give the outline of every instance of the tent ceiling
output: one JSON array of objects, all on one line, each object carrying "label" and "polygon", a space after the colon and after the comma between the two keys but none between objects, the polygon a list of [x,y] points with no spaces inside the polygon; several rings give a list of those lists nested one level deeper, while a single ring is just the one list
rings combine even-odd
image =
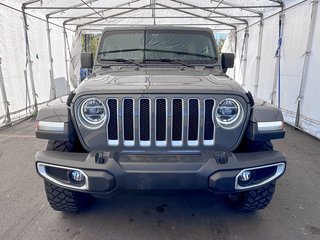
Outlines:
[{"label": "tent ceiling", "polygon": [[282,0],[177,0],[66,0],[19,0],[14,2],[23,4],[26,11],[48,19],[53,23],[67,26],[72,29],[91,29],[94,31],[102,29],[109,25],[156,24],[198,25],[208,26],[214,30],[222,29],[227,30],[234,29],[239,26],[244,26],[253,21],[259,21],[263,14],[271,10],[280,10],[282,5]]}]

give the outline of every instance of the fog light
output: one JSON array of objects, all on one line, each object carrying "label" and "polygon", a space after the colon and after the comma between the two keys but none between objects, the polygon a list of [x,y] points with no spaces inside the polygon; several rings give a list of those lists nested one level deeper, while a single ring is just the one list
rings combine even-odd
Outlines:
[{"label": "fog light", "polygon": [[252,172],[248,170],[244,171],[239,175],[239,180],[243,182],[245,182],[249,180],[250,180],[250,179],[252,176]]},{"label": "fog light", "polygon": [[83,181],[84,180],[84,176],[81,172],[77,170],[73,170],[71,173],[71,177],[74,181],[79,182]]}]

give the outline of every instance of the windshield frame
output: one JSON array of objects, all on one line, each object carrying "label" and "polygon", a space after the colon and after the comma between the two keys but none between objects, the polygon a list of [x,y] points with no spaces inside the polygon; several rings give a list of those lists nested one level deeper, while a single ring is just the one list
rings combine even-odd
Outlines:
[{"label": "windshield frame", "polygon": [[[219,57],[216,44],[215,42],[213,33],[211,31],[204,29],[185,29],[155,28],[147,28],[129,29],[111,29],[104,32],[101,37],[98,50],[96,54],[96,61],[103,66],[104,65],[120,65],[128,63],[114,62],[111,60],[101,60],[101,55],[103,56],[102,52],[105,52],[102,48],[105,40],[108,36],[117,32],[142,32],[144,41],[143,43],[143,47],[140,51],[144,51],[143,58],[139,61],[131,59],[127,59],[146,65],[155,65],[153,64],[148,63],[148,59],[145,58],[145,52],[149,50],[145,47],[147,32],[150,31],[158,31],[160,32],[165,31],[194,33],[195,34],[201,34],[207,36],[211,44],[212,48],[212,62],[185,62],[188,64],[196,66],[211,65],[217,65],[219,62]],[[169,65],[174,66],[174,64],[169,64],[165,62],[161,62],[161,64],[159,60],[159,65]],[[185,61],[179,58],[178,61]]]}]

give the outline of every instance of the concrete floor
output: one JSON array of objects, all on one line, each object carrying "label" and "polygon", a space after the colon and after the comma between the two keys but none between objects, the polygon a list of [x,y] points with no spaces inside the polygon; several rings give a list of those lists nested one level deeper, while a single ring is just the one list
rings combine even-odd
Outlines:
[{"label": "concrete floor", "polygon": [[270,206],[265,210],[249,214],[236,211],[228,207],[224,202],[222,197],[209,194],[144,194],[136,195],[122,194],[107,200],[97,200],[95,204],[85,212],[74,215],[53,211],[48,205],[43,188],[43,180],[38,177],[34,168],[34,156],[37,151],[45,148],[46,141],[35,139],[34,134],[34,121],[29,120],[4,130],[0,131],[0,167],[1,171],[0,194],[0,240],[15,239],[110,239],[114,240],[137,239],[213,239],[217,240],[224,239],[320,239],[320,142],[306,134],[294,130],[288,126],[285,140],[279,141],[274,141],[275,148],[284,151],[287,155],[289,164],[285,175],[278,182],[275,196]]}]

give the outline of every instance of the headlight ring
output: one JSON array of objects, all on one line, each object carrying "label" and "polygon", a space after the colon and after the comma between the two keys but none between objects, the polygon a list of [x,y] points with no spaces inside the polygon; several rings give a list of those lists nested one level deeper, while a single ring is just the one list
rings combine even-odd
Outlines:
[{"label": "headlight ring", "polygon": [[233,129],[237,127],[241,122],[243,118],[243,112],[244,112],[241,104],[236,100],[232,98],[227,98],[225,99],[224,99],[217,105],[215,113],[215,117],[216,121],[222,128],[229,129]]},{"label": "headlight ring", "polygon": [[79,110],[79,118],[81,122],[86,128],[91,129],[97,129],[101,127],[105,122],[107,118],[107,110],[103,102],[96,98],[91,98],[84,100],[81,104]]}]

